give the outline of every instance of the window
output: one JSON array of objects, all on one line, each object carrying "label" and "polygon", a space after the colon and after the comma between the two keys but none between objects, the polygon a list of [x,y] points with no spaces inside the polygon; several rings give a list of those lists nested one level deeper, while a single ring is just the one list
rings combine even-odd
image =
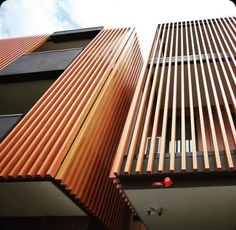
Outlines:
[{"label": "window", "polygon": [[[186,153],[192,152],[191,147],[192,142],[191,137],[191,132],[190,121],[190,117],[186,116],[185,118],[185,122],[186,146]],[[177,155],[181,154],[181,118],[179,117],[177,117],[176,124],[176,130],[175,147],[176,151],[175,151]],[[170,151],[171,130],[171,118],[168,119],[166,138],[166,153],[169,153]],[[157,137],[155,151],[156,155],[158,155],[160,153],[161,137]],[[151,143],[151,137],[148,137],[147,140],[146,148],[145,153],[149,155]]]}]

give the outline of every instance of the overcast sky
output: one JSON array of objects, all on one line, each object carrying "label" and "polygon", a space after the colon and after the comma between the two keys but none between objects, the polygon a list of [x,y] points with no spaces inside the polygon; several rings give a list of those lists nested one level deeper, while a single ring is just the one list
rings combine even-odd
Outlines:
[{"label": "overcast sky", "polygon": [[221,17],[230,16],[236,16],[236,8],[232,2],[228,0],[6,0],[0,8],[0,38],[47,33],[51,33],[56,31],[96,26],[114,27],[135,26],[142,46],[146,50],[147,44],[150,44],[154,31],[155,26],[159,23],[166,22],[180,21]]}]

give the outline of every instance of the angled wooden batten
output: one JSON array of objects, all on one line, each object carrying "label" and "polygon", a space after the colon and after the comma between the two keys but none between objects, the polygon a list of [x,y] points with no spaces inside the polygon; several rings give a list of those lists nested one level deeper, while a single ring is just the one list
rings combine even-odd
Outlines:
[{"label": "angled wooden batten", "polygon": [[8,65],[22,55],[26,53],[29,53],[36,49],[40,46],[48,39],[49,35],[39,35],[37,36],[33,36],[14,38],[9,38],[0,40],[0,69],[2,69]]},{"label": "angled wooden batten", "polygon": [[103,29],[69,66],[26,115],[0,145],[0,176],[4,184],[10,180],[17,181],[39,181],[50,180],[60,188],[77,204],[82,208],[83,212],[91,214],[97,218],[110,229],[115,229],[123,224],[123,218],[126,214],[126,221],[131,217],[132,209],[127,201],[120,193],[120,188],[115,188],[109,178],[110,169],[119,141],[123,127],[134,92],[143,63],[137,36],[133,28],[124,28],[120,29]]}]

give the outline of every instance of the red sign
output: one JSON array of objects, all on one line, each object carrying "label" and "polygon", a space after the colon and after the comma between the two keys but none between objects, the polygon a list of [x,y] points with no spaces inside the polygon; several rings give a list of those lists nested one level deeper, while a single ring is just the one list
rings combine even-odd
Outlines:
[{"label": "red sign", "polygon": [[173,183],[170,177],[165,177],[164,181],[160,181],[152,182],[152,186],[155,187],[167,187],[165,188],[170,187],[171,187]]}]

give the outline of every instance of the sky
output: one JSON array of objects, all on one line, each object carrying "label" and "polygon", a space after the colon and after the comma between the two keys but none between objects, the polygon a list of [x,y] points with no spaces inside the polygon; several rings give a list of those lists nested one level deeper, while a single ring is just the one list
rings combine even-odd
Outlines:
[{"label": "sky", "polygon": [[52,33],[57,31],[97,26],[103,26],[107,28],[125,27],[130,26],[135,27],[143,50],[146,56],[154,35],[156,24],[166,22],[172,22],[223,17],[236,16],[236,7],[231,1],[227,0],[7,0],[0,6],[0,38],[4,38],[39,34]]}]

